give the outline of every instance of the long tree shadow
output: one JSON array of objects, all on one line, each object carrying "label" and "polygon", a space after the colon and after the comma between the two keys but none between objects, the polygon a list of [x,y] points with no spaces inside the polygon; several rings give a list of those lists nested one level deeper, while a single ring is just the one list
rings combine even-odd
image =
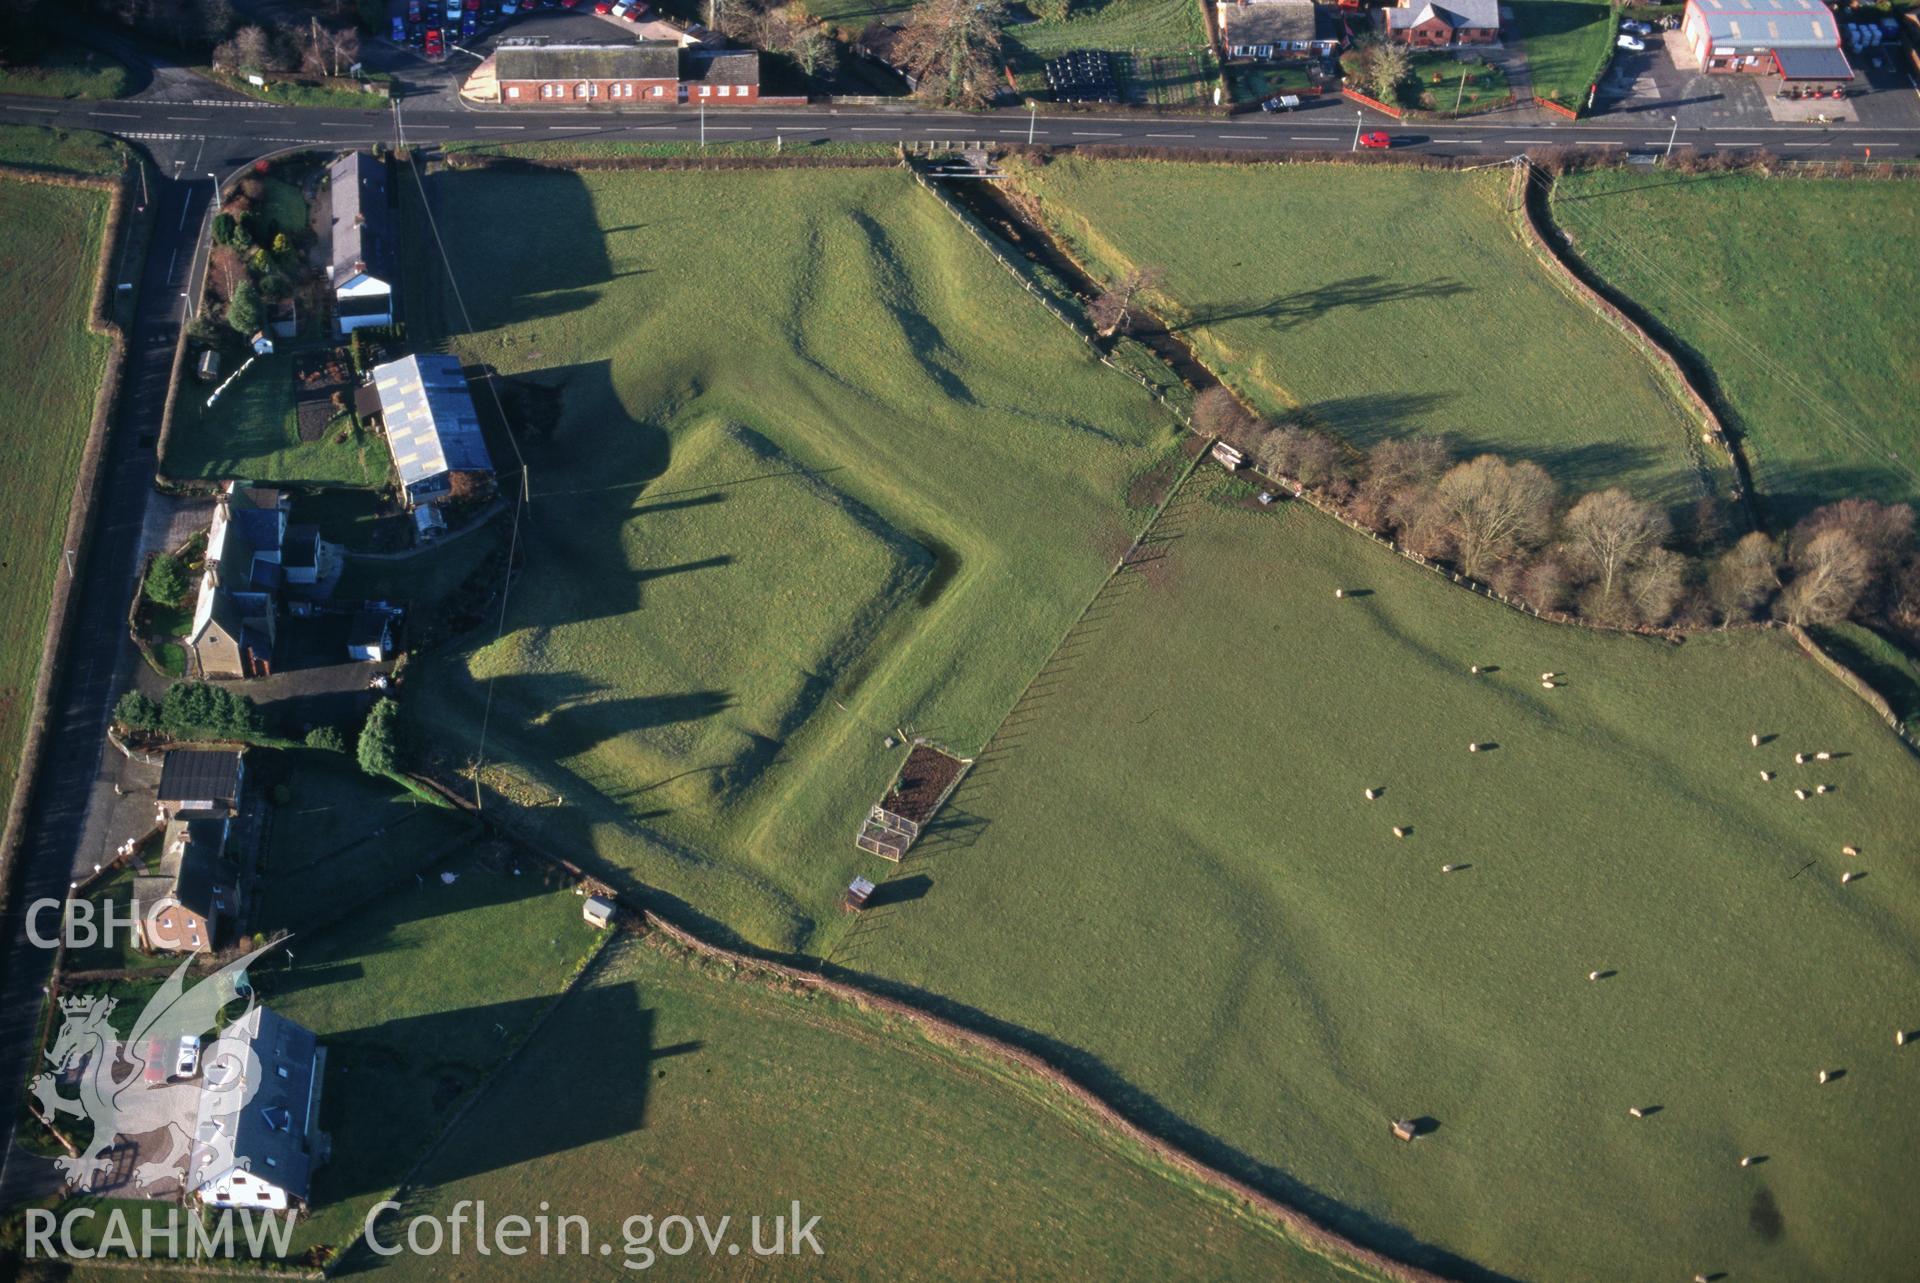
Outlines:
[{"label": "long tree shadow", "polygon": [[1448,277],[1421,282],[1394,282],[1377,274],[1353,277],[1263,301],[1226,304],[1200,313],[1170,329],[1177,331],[1240,320],[1260,319],[1272,322],[1274,329],[1290,330],[1344,308],[1364,309],[1401,301],[1451,298],[1471,291],[1469,286]]}]

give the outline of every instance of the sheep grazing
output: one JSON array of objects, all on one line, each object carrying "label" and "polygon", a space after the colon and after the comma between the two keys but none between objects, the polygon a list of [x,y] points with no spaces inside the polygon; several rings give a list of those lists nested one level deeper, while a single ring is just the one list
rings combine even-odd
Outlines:
[{"label": "sheep grazing", "polygon": [[1345,595],[1343,588],[1336,588],[1334,595],[1337,599],[1343,599]]},{"label": "sheep grazing", "polygon": [[1601,976],[1601,972],[1598,970],[1589,971],[1588,977],[1589,981],[1598,981]]},{"label": "sheep grazing", "polygon": [[1549,671],[1541,674],[1541,681],[1551,681],[1559,675],[1555,672]]},{"label": "sheep grazing", "polygon": [[1739,1161],[1739,1165],[1743,1168],[1750,1168],[1755,1162],[1755,1156],[1749,1155],[1743,1155]]},{"label": "sheep grazing", "polygon": [[1464,866],[1457,863],[1446,863],[1441,868],[1441,872],[1446,875],[1459,870]]},{"label": "sheep grazing", "polygon": [[1814,754],[1815,760],[1822,761],[1828,761],[1832,760],[1832,754],[1828,751],[1820,751]]},{"label": "sheep grazing", "polygon": [[1543,680],[1541,683],[1542,687],[1546,689],[1556,689],[1558,684],[1551,680]]},{"label": "sheep grazing", "polygon": [[1632,1117],[1638,1119],[1642,1118],[1646,1116],[1646,1111],[1641,1107],[1629,1107],[1628,1113]]},{"label": "sheep grazing", "polygon": [[1808,791],[1802,788],[1795,788],[1794,794],[1798,800],[1806,800],[1811,796]]},{"label": "sheep grazing", "polygon": [[1396,838],[1405,838],[1408,834],[1408,829],[1401,826],[1394,826],[1391,831]]},{"label": "sheep grazing", "polygon": [[1757,733],[1750,735],[1750,744],[1756,748],[1761,746],[1761,736]]},{"label": "sheep grazing", "polygon": [[1860,853],[1859,848],[1851,844],[1843,846],[1842,851],[1843,856],[1850,857],[1858,857]]},{"label": "sheep grazing", "polygon": [[1832,786],[1823,783],[1818,785],[1815,791],[1817,794],[1824,795],[1831,791]]},{"label": "sheep grazing", "polygon": [[1771,782],[1775,777],[1775,773],[1768,770],[1761,770],[1759,773],[1760,777],[1763,782]]},{"label": "sheep grazing", "polygon": [[1909,1035],[1907,1031],[1903,1030],[1897,1030],[1894,1036],[1894,1042],[1897,1047],[1904,1047],[1908,1041]]},{"label": "sheep grazing", "polygon": [[1858,871],[1849,870],[1843,873],[1841,880],[1843,885],[1848,884],[1862,876]]},{"label": "sheep grazing", "polygon": [[1795,754],[1794,761],[1796,765],[1804,765],[1808,760],[1808,756],[1803,752],[1799,752]]},{"label": "sheep grazing", "polygon": [[1378,798],[1380,791],[1376,788],[1367,788],[1364,792],[1365,799],[1370,801]]},{"label": "sheep grazing", "polygon": [[1481,666],[1477,664],[1470,666],[1470,673],[1476,675],[1481,674]]},{"label": "sheep grazing", "polygon": [[1833,1081],[1834,1076],[1832,1071],[1826,1070],[1820,1070],[1817,1077],[1818,1084],[1825,1085]]}]

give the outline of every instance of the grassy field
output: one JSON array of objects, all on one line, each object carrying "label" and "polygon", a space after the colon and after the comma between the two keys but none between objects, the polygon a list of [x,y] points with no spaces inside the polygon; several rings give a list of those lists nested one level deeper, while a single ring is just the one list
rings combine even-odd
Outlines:
[{"label": "grassy field", "polygon": [[[284,350],[259,358],[209,407],[206,403],[212,387],[192,380],[184,384],[162,467],[169,477],[214,479],[240,477],[259,482],[377,487],[390,476],[389,454],[379,437],[359,430],[350,415],[337,416],[317,441],[301,441],[292,380],[293,355]],[[230,354],[221,379],[233,371],[241,358]]]},{"label": "grassy field", "polygon": [[1583,103],[1588,88],[1610,53],[1615,31],[1610,5],[1583,0],[1512,0],[1513,18],[1508,34],[1518,36],[1525,49],[1534,95],[1554,99],[1571,108]]},{"label": "grassy field", "polygon": [[[1567,178],[1556,186],[1553,212],[1593,270],[1644,308],[1711,369],[1722,397],[1735,414],[1759,490],[1784,524],[1816,505],[1849,496],[1920,502],[1920,399],[1912,394],[1920,363],[1907,333],[1920,272],[1910,256],[1885,252],[1886,229],[1909,224],[1920,210],[1920,189],[1909,183],[1777,180],[1746,176],[1684,176],[1658,181],[1612,171]],[[1688,230],[1710,224],[1717,234],[1703,241]]]},{"label": "grassy field", "polygon": [[[1123,53],[1205,53],[1209,47],[1199,0],[1106,0],[1102,3],[1075,6],[1066,22],[1037,22],[1006,27],[1003,39],[1003,56],[1019,80],[1023,92],[1044,91],[1043,63],[1073,50],[1089,49]],[[1211,86],[1206,86],[1206,97],[1210,102]]]},{"label": "grassy field", "polygon": [[[750,1242],[748,1218],[785,1213],[796,1198],[807,1216],[818,1215],[822,1258],[780,1261],[691,1258],[657,1263],[671,1277],[733,1277],[761,1273],[842,1279],[1067,1278],[1282,1278],[1296,1282],[1370,1277],[1323,1258],[1099,1129],[1063,1095],[1031,1077],[830,999],[797,997],[704,970],[641,941],[621,945],[590,984],[567,997],[535,1048],[502,1075],[422,1171],[426,1192],[402,1214],[444,1213],[462,1198],[484,1198],[496,1216],[551,1205],[554,1214],[583,1215],[625,1261],[620,1226],[631,1214],[732,1216],[741,1242]],[[615,1067],[625,1089],[582,1111],[553,1110],[555,1088],[587,1064]],[[604,1257],[542,1258],[542,1278],[604,1278]],[[390,1281],[442,1277],[442,1260],[402,1255],[375,1276]],[[463,1278],[517,1278],[525,1263],[469,1257],[461,1261]]]},{"label": "grassy field", "polygon": [[0,163],[36,170],[108,176],[120,173],[126,161],[125,145],[106,135],[87,131],[70,131],[29,126],[0,125]]},{"label": "grassy field", "polygon": [[[491,784],[549,847],[685,902],[762,944],[802,947],[859,863],[852,832],[900,761],[884,741],[904,726],[967,750],[982,742],[1145,519],[1125,503],[1130,478],[1172,447],[1173,420],[1041,311],[936,202],[897,169],[726,174],[441,173],[428,182],[473,330],[453,340],[461,355],[511,375],[508,397],[528,400],[519,437],[533,481],[504,635],[494,643],[492,622],[462,651],[434,656],[411,674],[406,702],[422,742],[455,770],[477,757],[485,724]],[[430,251],[412,256],[413,334],[457,331],[455,301]],[[534,211],[550,236],[518,235]],[[413,244],[433,244],[414,209]]]},{"label": "grassy field", "polygon": [[[1165,557],[1118,579],[898,873],[898,902],[850,927],[831,958],[1000,1018],[1083,1056],[1088,1075],[1224,1161],[1243,1160],[1375,1246],[1530,1278],[1588,1278],[1893,1279],[1920,1248],[1920,1227],[1902,1211],[1915,1192],[1914,1048],[1895,1048],[1894,1031],[1919,1028],[1920,912],[1909,842],[1920,767],[1869,711],[1778,634],[1701,635],[1680,646],[1546,625],[1465,594],[1308,509],[1226,505],[1204,471],[1169,511]],[[1428,1118],[1432,1131],[1410,1146],[1387,1135],[1392,1117]],[[1836,760],[1797,768],[1792,753],[1824,749]],[[1792,788],[1836,787],[1798,802]]]},{"label": "grassy field", "polygon": [[10,230],[0,250],[0,294],[18,302],[0,325],[0,390],[16,410],[0,429],[0,473],[11,479],[0,491],[0,801],[11,796],[31,707],[54,585],[61,572],[65,531],[81,457],[111,342],[87,329],[96,264],[101,252],[109,199],[101,192],[0,180],[0,225]]},{"label": "grassy field", "polygon": [[[1621,484],[1677,507],[1697,498],[1703,481],[1689,454],[1696,428],[1639,353],[1551,279],[1520,242],[1502,205],[1507,177],[1320,165],[1248,166],[1061,160],[1017,171],[1052,223],[1098,272],[1116,275],[1128,264],[1158,265],[1166,274],[1159,299],[1172,323],[1214,371],[1271,417],[1302,414],[1360,446],[1414,431],[1446,433],[1459,453],[1487,450],[1538,460],[1569,491]],[[1194,211],[1208,210],[1205,235],[1195,233]]]},{"label": "grassy field", "polygon": [[51,48],[31,65],[0,68],[0,93],[65,98],[114,99],[126,91],[127,69],[123,64],[101,53],[77,44],[61,43]]}]

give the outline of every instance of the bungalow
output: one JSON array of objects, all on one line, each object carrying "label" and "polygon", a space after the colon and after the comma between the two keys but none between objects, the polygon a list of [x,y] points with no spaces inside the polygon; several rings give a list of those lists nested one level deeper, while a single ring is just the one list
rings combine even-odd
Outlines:
[{"label": "bungalow", "polygon": [[243,795],[245,776],[244,750],[208,749],[174,749],[165,753],[157,794],[160,821],[219,819],[228,819],[238,814]]},{"label": "bungalow", "polygon": [[759,53],[755,50],[730,50],[726,51],[692,50],[685,56],[682,77],[683,100],[697,102],[717,101],[737,103],[758,101],[760,76]]},{"label": "bungalow", "polygon": [[1688,0],[1682,27],[1683,38],[1707,73],[1779,74],[1785,81],[1845,83],[1855,75],[1841,47],[1840,30],[1832,12],[1818,0]]},{"label": "bungalow", "polygon": [[1496,0],[1401,0],[1398,6],[1380,10],[1388,38],[1418,47],[1495,43],[1499,37],[1499,7]]},{"label": "bungalow", "polygon": [[397,278],[397,245],[389,204],[386,165],[371,154],[354,150],[337,158],[329,168],[331,255],[328,272],[334,294],[337,325],[341,333],[368,326],[382,326],[394,323],[394,283]]},{"label": "bungalow", "polygon": [[239,897],[235,868],[224,858],[231,820],[220,817],[169,820],[164,829],[161,855],[154,873],[135,877],[133,884],[133,910],[136,937],[141,947],[150,952],[207,952],[217,948],[223,923],[238,912]]},{"label": "bungalow", "polygon": [[372,380],[380,398],[386,436],[408,507],[444,502],[457,493],[492,486],[493,469],[467,383],[458,358],[442,354],[418,354],[375,367]]},{"label": "bungalow", "polygon": [[285,585],[305,587],[317,584],[332,550],[320,540],[317,526],[290,523],[291,498],[281,491],[232,480],[222,490],[209,531],[202,580],[186,645],[198,673],[205,678],[242,679],[271,673],[279,593]]},{"label": "bungalow", "polygon": [[1266,61],[1337,49],[1339,44],[1331,19],[1311,0],[1238,0],[1219,4],[1217,10],[1223,41],[1230,58],[1246,58]]},{"label": "bungalow", "polygon": [[203,1204],[224,1208],[292,1210],[308,1205],[313,1168],[324,1160],[328,1145],[319,1129],[320,1099],[326,1055],[313,1032],[257,1004],[228,1026],[201,1058],[206,1070],[199,1098],[187,1186]]}]

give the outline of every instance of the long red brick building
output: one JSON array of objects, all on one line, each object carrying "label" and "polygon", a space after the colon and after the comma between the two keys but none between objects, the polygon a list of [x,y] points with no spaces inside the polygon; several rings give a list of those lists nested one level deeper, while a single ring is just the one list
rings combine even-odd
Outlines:
[{"label": "long red brick building", "polygon": [[470,77],[461,93],[469,99],[512,107],[590,107],[663,106],[680,103],[751,104],[760,99],[759,53],[754,50],[685,49],[672,41],[644,41],[632,44],[559,46],[508,46],[497,49]]}]

